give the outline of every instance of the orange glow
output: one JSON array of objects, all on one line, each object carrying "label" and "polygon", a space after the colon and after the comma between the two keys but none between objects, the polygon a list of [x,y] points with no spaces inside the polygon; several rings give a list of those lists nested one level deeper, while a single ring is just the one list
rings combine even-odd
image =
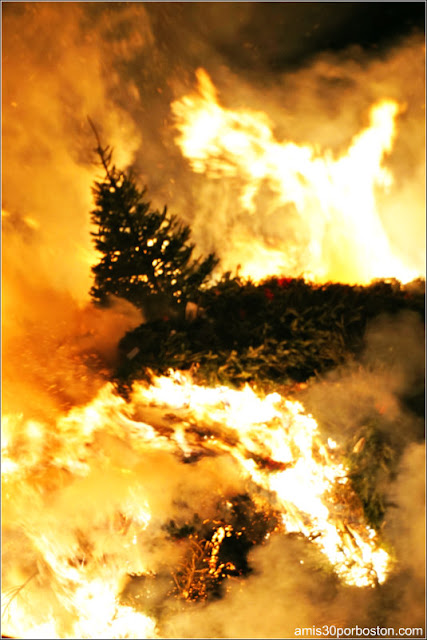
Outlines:
[{"label": "orange glow", "polygon": [[[273,124],[264,113],[248,109],[230,110],[220,105],[215,88],[206,72],[200,68],[197,72],[198,91],[173,102],[172,108],[179,133],[177,140],[183,155],[188,159],[194,172],[203,173],[210,178],[238,178],[240,186],[240,206],[251,216],[257,215],[258,207],[274,207],[284,218],[293,210],[300,218],[301,232],[305,234],[304,273],[298,273],[290,241],[281,242],[276,239],[273,246],[264,246],[255,263],[250,248],[256,237],[239,242],[239,235],[232,239],[235,264],[241,264],[241,275],[258,279],[276,273],[278,268],[288,275],[302,275],[320,282],[330,280],[352,283],[366,283],[375,278],[395,277],[405,283],[420,274],[407,267],[394,255],[383,227],[376,199],[377,189],[388,190],[393,183],[393,176],[384,166],[384,159],[393,148],[400,106],[395,100],[383,99],[372,105],[367,126],[350,140],[347,152],[335,157],[330,150],[311,145],[277,141],[273,132]],[[271,192],[269,201],[259,201],[261,191],[267,186]]]},{"label": "orange glow", "polygon": [[[284,532],[298,532],[313,540],[345,583],[365,587],[385,581],[391,563],[388,555],[380,546],[376,535],[353,508],[350,521],[346,515],[346,503],[353,497],[336,442],[322,442],[316,421],[299,404],[272,393],[262,398],[248,386],[239,391],[223,387],[211,388],[195,385],[188,375],[172,371],[168,377],[157,377],[152,385],[136,384],[130,402],[125,402],[108,383],[88,405],[75,408],[50,425],[10,415],[3,420],[3,521],[8,523],[3,538],[12,550],[19,540],[20,552],[10,553],[3,581],[4,623],[8,633],[24,637],[70,638],[77,637],[156,637],[156,622],[151,617],[119,602],[128,574],[153,575],[157,569],[150,559],[149,542],[166,516],[164,490],[155,487],[156,482],[171,483],[165,468],[175,469],[177,487],[183,467],[177,460],[198,453],[214,461],[228,458],[249,492],[261,489],[270,497],[271,504],[281,512]],[[219,527],[212,542],[215,551],[228,531],[227,527]],[[24,558],[38,558],[33,574],[29,575]],[[161,426],[168,415],[173,415],[166,435]],[[209,567],[215,572],[216,557],[214,552]],[[154,469],[158,469],[158,480],[152,479]]]},{"label": "orange glow", "polygon": [[[393,253],[392,238],[403,237],[402,252],[418,266],[424,258],[424,112],[424,61],[418,38],[370,60],[320,59],[282,77],[269,96],[235,75],[234,101],[249,95],[245,108],[230,108],[204,69],[197,70],[197,89],[179,94],[197,55],[198,39],[172,61],[158,36],[171,30],[171,50],[175,50],[176,20],[154,21],[144,2],[114,4],[29,2],[9,5],[3,13],[4,61],[3,69],[2,350],[2,632],[16,638],[158,638],[184,613],[193,616],[193,637],[199,629],[194,610],[218,604],[232,607],[235,586],[253,603],[252,577],[238,573],[224,580],[224,601],[183,603],[176,578],[187,557],[189,539],[174,540],[166,528],[173,518],[179,527],[199,514],[211,522],[218,517],[218,504],[231,509],[236,496],[246,498],[273,524],[262,542],[248,554],[248,563],[256,570],[256,554],[266,552],[261,573],[270,580],[271,542],[293,549],[291,532],[304,539],[299,547],[322,559],[335,581],[370,605],[383,598],[373,587],[384,583],[393,570],[393,559],[382,546],[382,537],[366,525],[362,507],[348,480],[340,442],[323,439],[315,419],[299,404],[276,393],[265,396],[249,386],[241,390],[201,387],[181,371],[153,379],[153,384],[136,383],[126,401],[109,381],[117,372],[119,340],[151,316],[125,300],[112,299],[109,309],[95,307],[89,299],[93,278],[90,268],[100,260],[90,237],[93,181],[103,179],[87,117],[94,121],[103,145],[110,146],[118,170],[132,169],[141,188],[146,182],[155,209],[165,207],[190,224],[197,252],[216,251],[222,272],[230,270],[259,281],[269,275],[302,276],[315,281],[368,282],[374,277],[396,277],[404,282],[420,274]],[[206,573],[212,580],[221,576],[221,553],[234,532],[224,519],[211,536]],[[378,400],[389,421],[398,413],[400,401],[381,389]],[[301,593],[288,596],[297,613],[310,600],[302,584]],[[285,118],[280,120],[282,81],[290,89]],[[333,608],[324,601],[323,621],[331,622],[339,599],[333,595]],[[313,117],[320,122],[316,145],[309,139]],[[291,581],[284,576],[278,612]],[[397,559],[405,569],[405,554],[396,546]],[[233,72],[216,68],[224,81]],[[320,583],[309,575],[310,591]],[[166,605],[159,615],[156,596]],[[365,94],[353,102],[352,91]],[[249,109],[257,101],[263,110]]]}]

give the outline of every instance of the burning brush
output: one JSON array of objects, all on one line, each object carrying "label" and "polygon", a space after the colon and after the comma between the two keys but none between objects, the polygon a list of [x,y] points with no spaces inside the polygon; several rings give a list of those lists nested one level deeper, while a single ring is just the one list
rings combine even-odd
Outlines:
[{"label": "burning brush", "polygon": [[[261,396],[248,386],[238,391],[225,387],[209,388],[193,384],[190,375],[171,371],[169,376],[154,378],[152,384],[135,384],[129,402],[117,395],[108,383],[89,405],[74,409],[51,425],[10,416],[5,425],[3,460],[3,511],[8,524],[3,537],[7,563],[14,558],[3,584],[4,622],[9,632],[24,637],[155,637],[159,602],[147,604],[147,592],[160,576],[165,596],[200,601],[220,594],[224,581],[248,575],[247,551],[275,535],[299,534],[317,546],[338,578],[349,585],[372,586],[385,581],[391,561],[376,532],[366,524],[360,504],[352,489],[336,442],[322,442],[315,419],[305,413],[301,404],[274,393]],[[166,520],[164,514],[174,505],[180,517]],[[207,500],[204,483],[215,490]],[[168,468],[167,480],[160,477]]]}]

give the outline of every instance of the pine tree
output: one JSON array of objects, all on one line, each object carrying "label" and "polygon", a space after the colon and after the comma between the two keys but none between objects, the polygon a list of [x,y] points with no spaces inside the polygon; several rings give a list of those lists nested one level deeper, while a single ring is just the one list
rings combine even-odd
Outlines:
[{"label": "pine tree", "polygon": [[112,163],[112,152],[109,147],[102,148],[95,130],[98,142],[97,152],[105,172],[105,178],[101,181],[96,181],[92,189],[96,207],[91,213],[91,219],[97,229],[92,234],[96,248],[102,255],[100,262],[92,268],[95,278],[95,283],[90,292],[96,303],[105,304],[111,294],[128,300],[141,308],[148,296],[156,295],[169,300],[172,305],[179,305],[197,297],[197,293],[210,276],[218,261],[213,252],[204,259],[193,260],[194,245],[189,242],[191,232],[189,227],[179,222],[175,216],[168,214],[166,206],[162,211],[150,210],[150,203],[146,199],[146,188],[140,189],[132,173],[120,171]]}]

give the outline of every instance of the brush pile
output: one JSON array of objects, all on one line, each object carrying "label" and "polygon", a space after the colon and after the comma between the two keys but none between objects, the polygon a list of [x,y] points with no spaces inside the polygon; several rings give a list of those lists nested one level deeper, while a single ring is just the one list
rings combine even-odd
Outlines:
[{"label": "brush pile", "polygon": [[224,384],[238,386],[248,381],[264,385],[270,383],[289,385],[304,382],[358,356],[364,346],[363,337],[368,322],[381,314],[395,314],[404,310],[411,310],[424,317],[424,281],[416,281],[405,287],[397,281],[377,281],[368,286],[354,286],[339,284],[314,285],[299,279],[272,277],[259,284],[226,275],[217,285],[200,293],[197,302],[197,316],[190,321],[183,313],[169,317],[166,313],[159,319],[143,324],[123,338],[120,345],[122,359],[117,373],[120,384],[130,384],[132,380],[146,377],[148,368],[158,375],[166,373],[169,368],[187,370],[191,368],[196,380],[205,384]]}]

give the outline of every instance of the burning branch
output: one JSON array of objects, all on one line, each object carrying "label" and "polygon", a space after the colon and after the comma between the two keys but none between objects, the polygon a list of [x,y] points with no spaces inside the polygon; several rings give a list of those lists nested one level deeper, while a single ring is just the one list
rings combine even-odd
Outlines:
[{"label": "burning branch", "polygon": [[38,569],[18,587],[13,587],[8,589],[4,594],[8,599],[6,603],[3,607],[2,614],[2,618],[5,616],[8,609],[13,601],[23,590],[30,582],[34,577],[38,575],[39,572]]},{"label": "burning branch", "polygon": [[177,572],[171,574],[181,597],[186,600],[195,600],[206,599],[207,593],[206,577],[208,576],[209,569],[206,565],[209,557],[209,541],[205,540],[200,540],[196,537],[190,537],[190,547],[187,562],[183,563]]}]

